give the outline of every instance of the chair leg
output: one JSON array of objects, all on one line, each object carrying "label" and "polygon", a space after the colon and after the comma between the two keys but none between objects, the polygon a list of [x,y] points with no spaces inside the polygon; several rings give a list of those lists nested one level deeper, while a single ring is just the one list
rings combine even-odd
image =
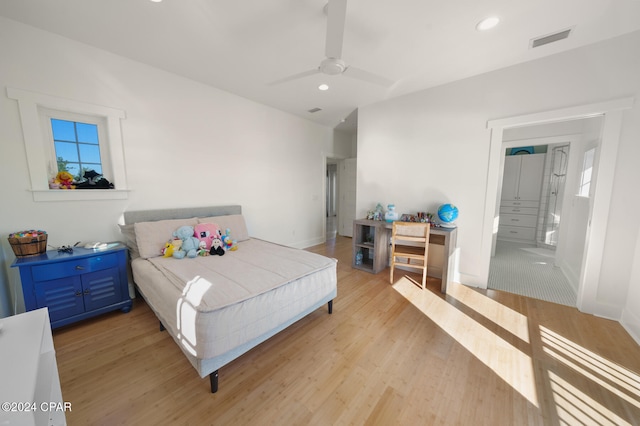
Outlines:
[{"label": "chair leg", "polygon": [[426,290],[426,281],[427,269],[425,268],[423,268],[422,286],[423,291],[425,288]]},{"label": "chair leg", "polygon": [[393,259],[392,259],[390,271],[390,283],[393,284],[394,265]]}]

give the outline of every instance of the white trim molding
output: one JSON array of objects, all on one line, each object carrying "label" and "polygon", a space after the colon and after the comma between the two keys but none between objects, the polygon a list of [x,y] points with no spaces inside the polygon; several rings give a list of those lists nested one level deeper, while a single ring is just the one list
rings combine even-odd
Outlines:
[{"label": "white trim molding", "polygon": [[606,226],[591,226],[592,222],[599,225],[608,223],[609,210],[620,135],[622,111],[633,107],[635,98],[622,98],[616,100],[561,109],[488,121],[487,126],[491,131],[490,153],[487,178],[487,191],[485,195],[485,206],[481,248],[483,261],[481,278],[485,289],[487,285],[491,253],[496,229],[495,216],[499,185],[501,156],[503,149],[503,133],[504,129],[599,116],[604,116],[603,128],[598,165],[597,179],[586,237],[586,243],[580,278],[577,305],[582,312],[598,314],[597,292],[599,285],[606,231]]},{"label": "white trim molding", "polygon": [[[70,201],[104,199],[127,199],[128,191],[125,169],[123,143],[120,119],[126,119],[126,113],[121,110],[58,97],[15,88],[7,87],[7,96],[11,99],[17,100],[22,124],[25,148],[31,182],[31,190],[34,201]],[[108,138],[107,144],[111,167],[113,175],[112,180],[116,186],[116,190],[50,190],[48,186],[49,177],[49,169],[45,146],[49,142],[41,125],[39,108],[48,108],[56,110],[96,116],[104,118],[106,122]],[[98,191],[94,195],[84,193]]]}]

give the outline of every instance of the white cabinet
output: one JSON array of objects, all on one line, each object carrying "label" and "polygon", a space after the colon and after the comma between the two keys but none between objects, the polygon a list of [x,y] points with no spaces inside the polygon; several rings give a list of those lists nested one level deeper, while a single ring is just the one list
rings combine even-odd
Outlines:
[{"label": "white cabinet", "polygon": [[542,184],[542,179],[545,156],[545,154],[530,154],[528,155],[518,155],[505,157],[505,161],[503,183],[501,200],[526,200],[539,202]]},{"label": "white cabinet", "polygon": [[63,402],[47,307],[6,318],[0,319],[0,401],[3,405],[0,415],[0,425],[66,425],[65,411],[71,410],[70,402]]},{"label": "white cabinet", "polygon": [[505,161],[500,210],[500,219],[498,233],[498,239],[535,243],[535,241],[545,156],[545,154],[530,154],[526,155],[506,156]]}]

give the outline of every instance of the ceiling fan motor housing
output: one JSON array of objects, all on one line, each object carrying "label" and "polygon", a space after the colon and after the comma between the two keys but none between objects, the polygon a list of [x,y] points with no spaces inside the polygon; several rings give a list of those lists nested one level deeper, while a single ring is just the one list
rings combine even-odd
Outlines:
[{"label": "ceiling fan motor housing", "polygon": [[321,63],[319,68],[322,73],[330,75],[336,75],[341,74],[346,70],[346,66],[345,62],[340,59],[334,58],[325,58]]}]

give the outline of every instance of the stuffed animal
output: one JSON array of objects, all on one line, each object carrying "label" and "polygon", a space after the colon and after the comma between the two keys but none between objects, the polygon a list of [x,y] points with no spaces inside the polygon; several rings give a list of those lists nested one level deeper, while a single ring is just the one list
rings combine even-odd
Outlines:
[{"label": "stuffed animal", "polygon": [[75,189],[73,177],[69,172],[65,171],[61,171],[50,181],[49,186],[52,189],[56,188],[63,189]]},{"label": "stuffed animal", "polygon": [[181,246],[178,250],[174,250],[173,257],[176,258],[181,259],[185,257],[192,258],[196,258],[199,245],[199,241],[194,235],[194,227],[185,225],[177,229],[173,234],[174,237],[182,241]]},{"label": "stuffed animal", "polygon": [[182,240],[178,239],[173,239],[169,241],[168,241],[162,249],[161,252],[163,255],[163,257],[172,257],[174,252],[177,250],[179,250],[182,245]]},{"label": "stuffed animal", "polygon": [[205,243],[204,249],[208,252],[211,248],[212,242],[215,237],[221,239],[222,233],[218,225],[213,223],[202,223],[195,226],[195,237],[201,242]]},{"label": "stuffed animal", "polygon": [[225,249],[224,251],[222,239],[218,236],[216,236],[212,241],[210,250],[210,254],[213,255],[217,255],[221,256],[225,254]]},{"label": "stuffed animal", "polygon": [[198,256],[207,256],[211,253],[206,249],[206,242],[204,241],[200,241],[199,246],[197,253]]},{"label": "stuffed animal", "polygon": [[79,189],[95,189],[93,188],[102,189],[113,189],[114,185],[94,170],[86,170],[83,176],[84,180],[81,182],[77,183],[76,187]]},{"label": "stuffed animal", "polygon": [[237,250],[238,246],[237,245],[237,241],[231,239],[231,232],[228,228],[225,230],[225,234],[222,239],[222,240],[224,244],[224,249],[227,251],[233,251]]}]

